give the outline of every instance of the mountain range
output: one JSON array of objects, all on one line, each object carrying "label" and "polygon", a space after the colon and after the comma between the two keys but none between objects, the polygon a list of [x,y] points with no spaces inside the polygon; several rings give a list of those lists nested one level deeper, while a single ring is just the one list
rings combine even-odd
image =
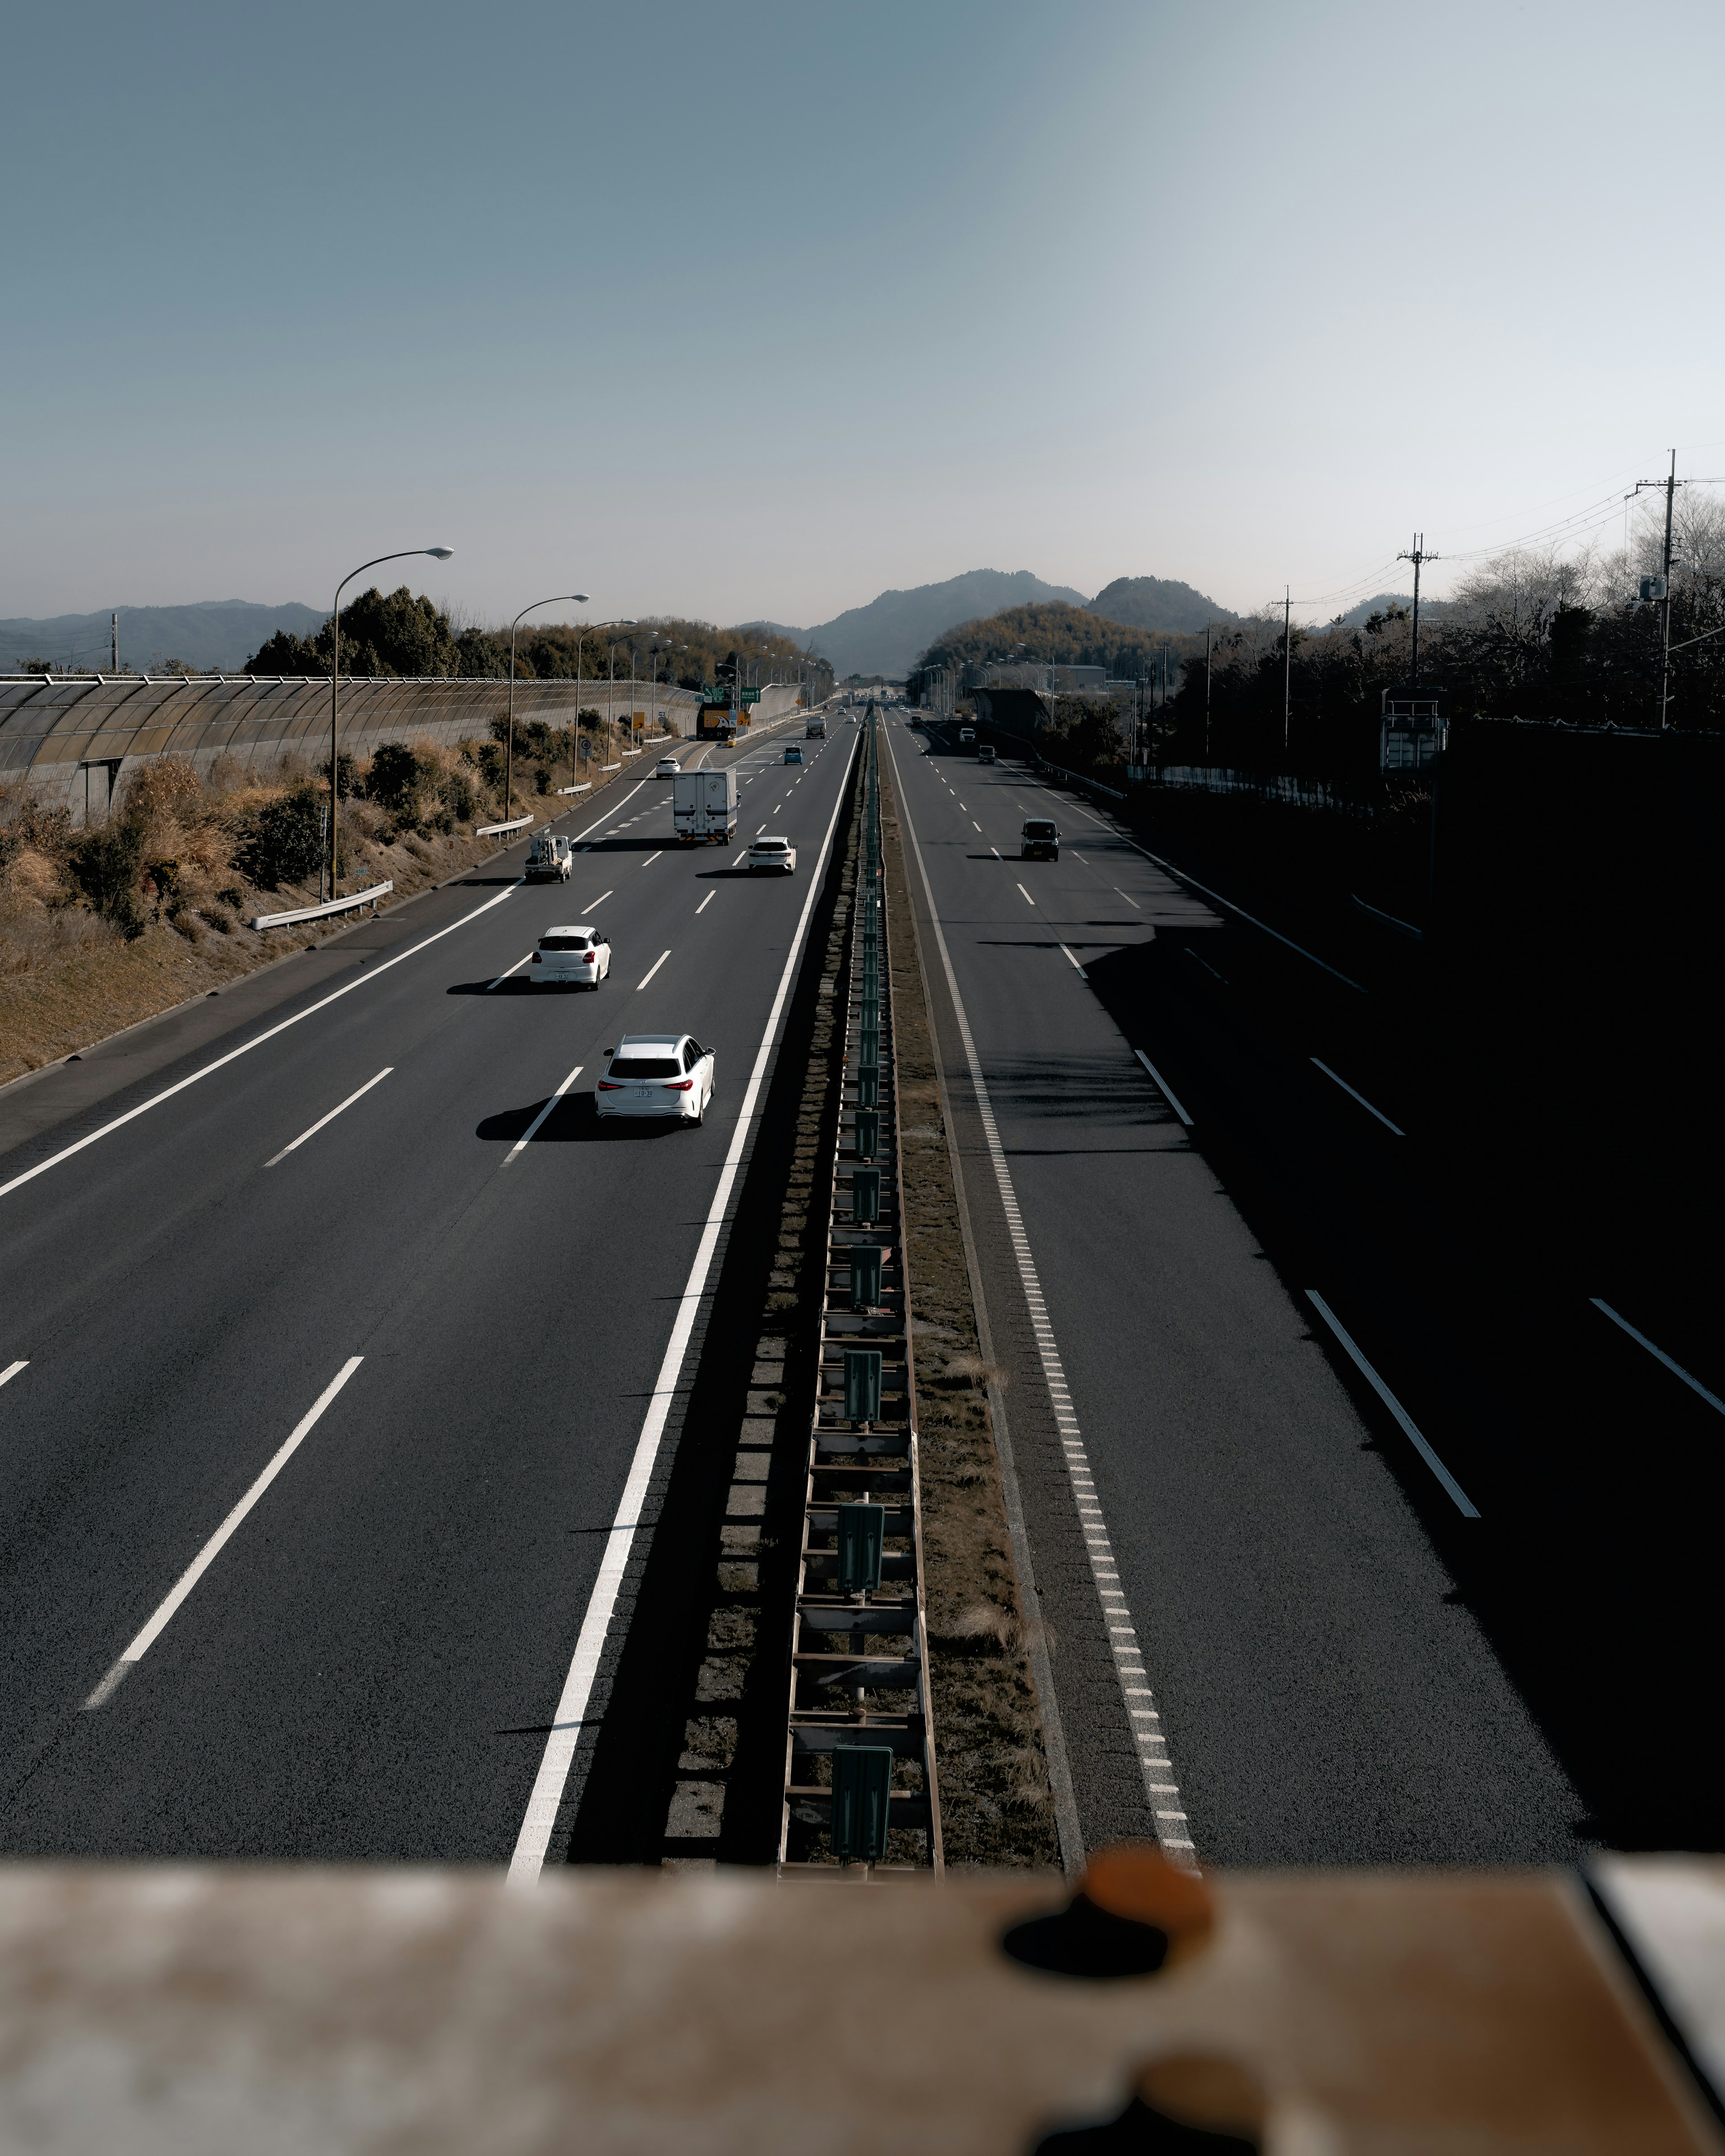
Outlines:
[{"label": "mountain range", "polygon": [[1091,600],[1071,588],[1051,585],[1027,571],[1008,572],[983,569],[918,588],[888,590],[866,605],[847,610],[828,623],[807,629],[764,621],[743,624],[788,636],[829,658],[841,677],[855,672],[902,676],[931,642],[957,625],[1022,605],[1063,601],[1125,625],[1158,633],[1201,631],[1208,622],[1233,622],[1239,618],[1185,583],[1149,577],[1117,578]]},{"label": "mountain range", "polygon": [[[1116,578],[1091,600],[1072,588],[1048,583],[1030,572],[978,569],[936,583],[885,592],[811,629],[762,620],[740,624],[785,635],[829,658],[841,677],[854,673],[904,675],[928,644],[958,624],[1026,604],[1064,602],[1153,634],[1188,632],[1239,618],[1185,583],[1151,577]],[[326,611],[298,604],[272,606],[233,600],[119,610],[121,664],[141,670],[161,669],[175,660],[193,670],[235,672],[278,629],[309,638],[321,627]],[[28,660],[47,660],[58,667],[105,670],[110,663],[110,613],[0,620],[0,672],[18,671]]]},{"label": "mountain range", "polygon": [[[321,627],[327,611],[294,603],[274,607],[234,599],[168,607],[120,608],[120,654],[121,665],[142,673],[177,660],[192,671],[235,672],[278,629],[308,637]],[[111,608],[94,613],[0,620],[0,672],[17,672],[29,660],[46,660],[55,666],[105,671],[111,665]]]}]

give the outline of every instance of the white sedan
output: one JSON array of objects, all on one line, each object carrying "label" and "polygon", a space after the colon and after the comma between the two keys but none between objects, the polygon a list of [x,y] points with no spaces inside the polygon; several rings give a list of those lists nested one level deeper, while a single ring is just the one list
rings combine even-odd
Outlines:
[{"label": "white sedan", "polygon": [[660,759],[655,767],[655,775],[660,778],[672,778],[680,774],[681,770],[680,762],[675,756],[667,755]]},{"label": "white sedan", "polygon": [[532,955],[530,980],[534,986],[584,986],[595,989],[608,975],[611,966],[611,949],[602,931],[589,926],[552,927],[542,936]]},{"label": "white sedan", "polygon": [[756,839],[749,847],[747,864],[750,871],[771,870],[786,873],[793,872],[796,865],[796,850],[784,837],[763,835]]},{"label": "white sedan", "polygon": [[686,1034],[625,1034],[614,1049],[607,1049],[608,1067],[595,1086],[595,1107],[600,1118],[656,1117],[701,1125],[715,1089],[714,1053]]}]

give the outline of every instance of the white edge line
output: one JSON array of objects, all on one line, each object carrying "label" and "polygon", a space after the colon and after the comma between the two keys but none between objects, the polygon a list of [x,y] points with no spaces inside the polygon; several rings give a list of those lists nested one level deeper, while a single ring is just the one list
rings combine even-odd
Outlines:
[{"label": "white edge line", "polygon": [[[936,905],[932,888],[894,753],[889,742],[903,831],[908,835],[922,885],[936,946],[941,960],[970,1075],[998,1189],[1014,1244],[1014,1264],[1034,1322],[1045,1306],[1034,1258],[1021,1233],[1019,1209],[978,1055]],[[1056,1423],[1072,1435],[1066,1447],[1069,1484],[1077,1502],[1079,1483],[1072,1457],[1086,1457],[1069,1405],[1065,1373],[1051,1331],[1044,1317],[1039,1330],[1038,1352]],[[1106,1589],[1094,1565],[1092,1576],[1104,1614],[1130,1620],[1130,1609],[1111,1564],[1106,1575],[1117,1584]],[[1164,1833],[1158,1824],[1157,1836],[1163,1848],[1196,1851],[1191,1840]],[[1170,1778],[1158,1789],[1178,1794],[1171,1763],[1158,1758],[1153,1766]],[[1117,1661],[1117,1680],[1125,1693],[1127,1673]],[[1141,1773],[1153,1763],[1141,1756]],[[1131,1659],[1142,1662],[1135,1645]],[[1096,1507],[1097,1523],[1102,1522],[1100,1505]],[[1155,1696],[1147,1686],[1144,1697]],[[1122,1708],[1132,1713],[1122,1696]]]},{"label": "white edge line", "polygon": [[1059,942],[1058,947],[1082,978],[1087,982],[1088,978],[1087,972],[1070,948],[1063,942]]},{"label": "white edge line", "polygon": [[1597,1308],[1718,1412],[1725,1414],[1725,1401],[1712,1393],[1600,1297],[1594,1296],[1589,1299]]},{"label": "white edge line", "polygon": [[557,1103],[564,1096],[584,1066],[577,1065],[557,1087],[521,1137],[511,1149],[502,1164],[508,1165],[526,1147]]},{"label": "white edge line", "polygon": [[508,899],[520,886],[514,883],[467,914],[259,1034],[0,1185],[0,1199],[285,1031],[356,990],[382,977],[382,973],[477,918],[480,915]]},{"label": "white edge line", "polygon": [[264,1163],[265,1168],[272,1168],[320,1131],[391,1073],[394,1066],[387,1066],[316,1122]]},{"label": "white edge line", "polygon": [[1309,1060],[1325,1075],[1398,1137],[1406,1137],[1404,1132],[1319,1058],[1312,1055]]},{"label": "white edge line", "polygon": [[1283,944],[1363,996],[1369,993],[1361,985],[1269,925],[1135,841],[1115,825],[1104,824],[1105,832],[1125,843],[1179,881],[1196,889]]},{"label": "white edge line", "polygon": [[1183,1123],[1189,1128],[1193,1127],[1193,1119],[1142,1050],[1134,1050],[1134,1053]]},{"label": "white edge line", "polygon": [[0,1373],[0,1385],[3,1385],[17,1376],[28,1366],[29,1358],[23,1358],[13,1362]]},{"label": "white edge line", "polygon": [[84,1703],[87,1710],[105,1705],[125,1675],[143,1658],[212,1563],[365,1358],[357,1356],[349,1358],[212,1536],[110,1671]]},{"label": "white edge line", "polygon": [[783,1012],[844,802],[857,739],[853,738],[834,808],[747,1087],[720,1179],[681,1299],[583,1622],[509,1867],[508,1880],[516,1886],[535,1885],[540,1877],[574,1760],[582,1727],[691,1337]]},{"label": "white edge line", "polygon": [[1363,1354],[1317,1291],[1309,1288],[1304,1291],[1355,1365],[1381,1399],[1465,1517],[1477,1519],[1481,1515],[1401,1405]]},{"label": "white edge line", "polygon": [[660,956],[638,984],[637,992],[645,988],[657,972],[671,953],[668,948]]}]

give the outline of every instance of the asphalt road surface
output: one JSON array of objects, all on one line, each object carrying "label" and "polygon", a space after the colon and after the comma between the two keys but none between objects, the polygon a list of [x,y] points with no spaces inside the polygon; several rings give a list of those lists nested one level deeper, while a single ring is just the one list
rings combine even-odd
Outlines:
[{"label": "asphalt road surface", "polygon": [[[0,1846],[13,1855],[507,1861],[519,1851],[536,1781],[547,1849],[577,1733],[553,1727],[603,1562],[619,1558],[619,1507],[640,1509],[644,1434],[657,1419],[677,1441],[675,1345],[747,1161],[738,1114],[776,1023],[799,927],[858,736],[842,722],[787,769],[783,727],[734,752],[744,782],[737,846],[680,850],[671,836],[669,783],[644,775],[564,824],[583,847],[571,884],[521,885],[521,854],[381,918],[169,1026],[140,1065],[140,1035],[22,1092],[0,1172],[0,1628],[6,1642],[7,1711],[0,1733]],[[687,1029],[717,1051],[718,1092],[704,1128],[598,1127],[593,1081],[621,1033]],[[535,993],[525,960],[547,927],[595,921],[611,937],[614,971],[598,993]],[[798,847],[795,876],[751,880],[742,850],[763,824]],[[603,1671],[578,1720],[603,1712]]]},{"label": "asphalt road surface", "polygon": [[[1447,1214],[1417,1088],[1401,1092],[1344,953],[1300,947],[1150,859],[1098,802],[1049,790],[1013,755],[990,768],[957,735],[894,721],[889,731],[924,935],[942,937],[928,963],[971,1212],[1085,1841],[1153,1830],[1214,1861],[1250,1864],[1569,1861],[1591,1844],[1712,1846],[1717,1838],[1709,1722],[1693,1706],[1718,1632],[1709,1588],[1722,1410],[1692,1363],[1676,1373],[1538,1257],[1537,1222],[1508,1236]],[[1024,818],[1052,815],[1063,834],[1058,863],[1017,859]]]}]

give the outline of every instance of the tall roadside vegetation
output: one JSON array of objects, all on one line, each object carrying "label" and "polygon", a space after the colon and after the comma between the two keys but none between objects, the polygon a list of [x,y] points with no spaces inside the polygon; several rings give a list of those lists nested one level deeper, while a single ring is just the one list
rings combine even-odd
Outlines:
[{"label": "tall roadside vegetation", "polygon": [[[1419,660],[1420,693],[1437,697],[1445,717],[1483,716],[1645,729],[1658,727],[1664,636],[1661,607],[1639,600],[1639,578],[1659,568],[1663,531],[1651,521],[1625,549],[1567,557],[1521,549],[1482,561],[1461,577],[1450,598],[1421,611]],[[1408,608],[1393,604],[1355,628],[1337,621],[1318,629],[1294,629],[1285,660],[1281,608],[1269,606],[1214,641],[1209,685],[1207,754],[1204,667],[1189,661],[1156,752],[1160,760],[1362,780],[1375,773],[1382,696],[1408,694],[1412,679],[1412,623]],[[1678,495],[1671,585],[1670,726],[1697,732],[1725,729],[1725,508],[1697,492]],[[1289,713],[1284,747],[1285,665]]]},{"label": "tall roadside vegetation", "polygon": [[[783,636],[671,617],[644,619],[629,629],[603,630],[557,624],[522,625],[516,640],[515,671],[520,680],[629,680],[633,663],[636,677],[697,690],[715,679],[716,665],[735,653],[754,680],[790,679],[812,660],[824,676],[815,692],[824,696],[831,686],[831,668]],[[458,621],[424,595],[415,596],[404,585],[387,594],[372,587],[357,595],[341,611],[341,665],[344,675],[363,677],[498,679],[508,675],[511,653],[508,626]],[[278,631],[248,660],[244,671],[255,675],[329,675],[334,645],[332,616],[312,638]]]}]

